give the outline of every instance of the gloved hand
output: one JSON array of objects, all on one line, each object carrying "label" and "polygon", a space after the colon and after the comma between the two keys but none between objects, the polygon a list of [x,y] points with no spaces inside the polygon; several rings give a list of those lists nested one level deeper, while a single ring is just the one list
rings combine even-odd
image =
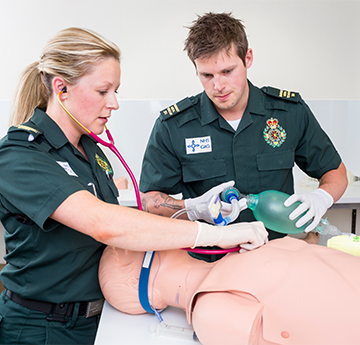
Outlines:
[{"label": "gloved hand", "polygon": [[322,217],[326,212],[329,207],[331,207],[334,202],[333,197],[323,189],[319,188],[310,193],[296,194],[291,195],[283,204],[287,207],[298,201],[302,202],[289,216],[290,220],[294,220],[306,211],[307,211],[305,215],[300,218],[296,223],[296,227],[300,227],[305,224],[309,221],[312,220],[312,221],[304,230],[306,233],[314,229],[319,223]]},{"label": "gloved hand", "polygon": [[[234,181],[230,181],[221,184],[212,188],[201,196],[194,198],[189,198],[184,200],[185,208],[187,209],[187,213],[188,219],[192,221],[202,219],[209,223],[214,224],[213,218],[211,212],[209,211],[208,204],[214,195],[218,195],[227,188],[234,186]],[[232,208],[231,204],[225,203],[227,202],[222,202],[222,207],[226,207],[230,214]]]},{"label": "gloved hand", "polygon": [[196,222],[198,225],[198,232],[196,240],[192,248],[206,246],[214,246],[216,245],[222,248],[228,248],[240,245],[241,247],[240,252],[242,252],[254,249],[268,242],[268,234],[262,222],[255,221],[247,223],[245,222],[241,223],[231,224],[225,227],[218,227],[200,222]]}]

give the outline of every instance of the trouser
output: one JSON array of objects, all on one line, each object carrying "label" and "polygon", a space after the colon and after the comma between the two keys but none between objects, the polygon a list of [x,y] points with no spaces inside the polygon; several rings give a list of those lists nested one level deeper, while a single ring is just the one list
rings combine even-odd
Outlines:
[{"label": "trouser", "polygon": [[78,314],[76,304],[73,313],[66,323],[55,321],[48,321],[46,313],[41,312],[29,309],[20,305],[9,299],[4,290],[0,297],[0,345],[9,345],[13,344],[22,345],[76,345],[85,344],[89,345],[94,343],[98,325],[100,319],[100,315],[87,318]]}]

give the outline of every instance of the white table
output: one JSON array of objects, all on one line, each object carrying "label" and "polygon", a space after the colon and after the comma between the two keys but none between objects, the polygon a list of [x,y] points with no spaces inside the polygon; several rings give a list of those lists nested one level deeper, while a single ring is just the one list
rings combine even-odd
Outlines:
[{"label": "white table", "polygon": [[[200,344],[199,342],[161,335],[159,336],[151,332],[151,328],[159,325],[158,319],[152,314],[131,315],[123,313],[115,309],[106,301],[105,301],[95,342],[95,345],[129,345],[134,344],[145,345],[149,344],[178,345],[193,345]],[[169,307],[161,313],[165,323],[171,325],[191,329],[191,326],[187,323],[185,313],[181,308]]]}]

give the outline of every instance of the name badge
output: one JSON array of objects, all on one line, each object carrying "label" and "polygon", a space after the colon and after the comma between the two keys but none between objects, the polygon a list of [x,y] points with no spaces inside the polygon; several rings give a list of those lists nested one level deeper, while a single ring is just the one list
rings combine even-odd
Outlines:
[{"label": "name badge", "polygon": [[78,175],[73,171],[68,162],[64,162],[58,161],[56,162],[69,174],[67,175],[78,177]]},{"label": "name badge", "polygon": [[186,151],[187,154],[194,154],[212,152],[212,146],[211,139],[210,135],[205,137],[191,138],[187,138],[185,139]]}]

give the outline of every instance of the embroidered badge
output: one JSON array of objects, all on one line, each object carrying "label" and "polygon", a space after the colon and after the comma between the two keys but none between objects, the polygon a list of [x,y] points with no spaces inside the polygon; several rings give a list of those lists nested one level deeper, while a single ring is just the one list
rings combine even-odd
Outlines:
[{"label": "embroidered badge", "polygon": [[263,132],[263,136],[266,142],[267,143],[274,148],[276,147],[280,147],[285,140],[287,135],[285,130],[278,124],[278,120],[273,118],[267,120],[267,124]]},{"label": "embroidered badge", "polygon": [[40,133],[39,131],[31,127],[24,125],[15,125],[14,127],[21,129],[23,129],[27,131],[32,131],[36,133],[36,134]]},{"label": "embroidered badge", "polygon": [[105,160],[105,159],[102,158],[96,154],[96,160],[98,164],[102,169],[110,174],[114,173],[113,172],[110,166]]},{"label": "embroidered badge", "polygon": [[201,153],[212,152],[212,146],[211,139],[210,135],[205,137],[191,138],[187,138],[185,139],[186,151],[187,154],[196,154]]}]

